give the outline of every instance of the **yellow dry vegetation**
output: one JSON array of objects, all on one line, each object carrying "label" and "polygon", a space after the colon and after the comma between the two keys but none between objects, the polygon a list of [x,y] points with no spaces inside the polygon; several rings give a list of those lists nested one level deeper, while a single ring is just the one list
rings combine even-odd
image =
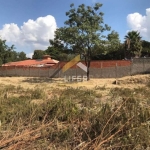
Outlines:
[{"label": "yellow dry vegetation", "polygon": [[90,79],[90,81],[78,82],[64,82],[64,80],[59,78],[53,78],[53,79],[41,77],[42,78],[30,77],[0,77],[0,84],[3,85],[9,85],[20,86],[26,88],[44,87],[45,88],[62,88],[71,87],[75,88],[79,87],[84,86],[87,88],[91,89],[97,86],[99,87],[112,88],[116,87],[133,88],[139,86],[145,86],[146,82],[150,80],[150,75],[137,75],[133,76],[130,76],[119,78],[117,80],[114,78],[108,78]]}]

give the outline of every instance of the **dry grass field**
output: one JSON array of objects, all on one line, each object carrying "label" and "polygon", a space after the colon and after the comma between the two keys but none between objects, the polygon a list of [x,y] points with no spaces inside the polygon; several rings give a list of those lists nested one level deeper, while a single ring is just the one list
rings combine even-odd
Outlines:
[{"label": "dry grass field", "polygon": [[133,149],[137,150],[148,149],[150,146],[150,81],[150,75],[138,75],[134,76],[126,77],[115,79],[92,79],[89,81],[67,83],[60,79],[17,77],[0,77],[0,149],[5,150],[26,150],[30,149],[43,150],[120,150],[128,150]]},{"label": "dry grass field", "polygon": [[[111,78],[93,79],[89,80],[91,81],[77,82],[64,82],[64,80],[63,79],[53,78],[54,79],[46,78],[28,77],[0,77],[0,84],[3,85],[8,85],[21,86],[25,88],[43,87],[48,88],[59,88],[72,87],[74,88],[81,87],[85,86],[86,88],[91,89],[95,87],[95,86],[99,86],[101,87],[105,86],[105,88],[123,87],[124,88],[133,88],[139,86],[143,86],[150,79],[150,75],[137,75],[133,76],[131,76],[115,79],[116,78]],[[117,84],[114,83],[117,81]]]}]

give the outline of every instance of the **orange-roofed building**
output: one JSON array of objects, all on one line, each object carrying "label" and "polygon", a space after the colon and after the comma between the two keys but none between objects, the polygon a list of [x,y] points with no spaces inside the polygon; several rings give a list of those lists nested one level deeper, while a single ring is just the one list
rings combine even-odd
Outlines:
[{"label": "orange-roofed building", "polygon": [[45,55],[44,54],[43,59],[36,59],[38,60],[31,59],[22,61],[12,62],[7,63],[2,65],[3,66],[24,66],[28,67],[26,66],[33,67],[50,67],[58,63],[59,61],[52,59],[51,58],[49,55]]}]

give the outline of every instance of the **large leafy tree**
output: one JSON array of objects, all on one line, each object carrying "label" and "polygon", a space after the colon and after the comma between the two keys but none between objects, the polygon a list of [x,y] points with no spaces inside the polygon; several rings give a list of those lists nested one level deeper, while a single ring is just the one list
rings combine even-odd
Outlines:
[{"label": "large leafy tree", "polygon": [[130,33],[129,31],[125,37],[125,45],[127,52],[128,54],[129,52],[129,57],[135,57],[135,56],[139,57],[141,55],[142,45],[141,38],[143,37],[141,37],[139,32],[137,31],[130,31]]},{"label": "large leafy tree", "polygon": [[34,55],[33,53],[32,59],[42,59],[43,57],[44,54],[45,56],[45,51],[41,50],[34,50]]},{"label": "large leafy tree", "polygon": [[26,54],[22,51],[23,52],[18,52],[17,54],[17,58],[19,61],[22,60],[26,60],[27,59]]},{"label": "large leafy tree", "polygon": [[4,64],[8,62],[15,61],[17,60],[17,55],[16,51],[13,50],[15,49],[14,45],[10,46],[10,47],[6,44],[6,40],[1,40],[0,38],[0,65]]},{"label": "large leafy tree", "polygon": [[118,50],[120,47],[120,43],[119,34],[117,32],[113,31],[109,34],[108,34],[106,43],[109,45],[106,46],[107,52],[113,52],[111,51],[115,52],[113,51],[118,51]]},{"label": "large leafy tree", "polygon": [[92,49],[92,59],[100,60],[101,59],[109,60],[112,59],[120,59],[121,57],[119,53],[121,46],[120,40],[119,38],[119,34],[115,31],[114,30],[106,36],[106,40],[102,42],[103,44],[102,46],[102,44],[99,46],[95,45]]},{"label": "large leafy tree", "polygon": [[50,45],[45,51],[45,53],[50,55],[51,57],[52,58],[58,60],[60,60],[60,55],[64,48],[64,46],[59,40],[53,39],[55,40],[49,40],[50,44]]},{"label": "large leafy tree", "polygon": [[15,51],[15,47],[14,45],[10,46],[9,47],[6,43],[6,40],[4,40],[0,39],[0,65],[10,62],[14,61],[18,61],[27,59],[26,54],[23,52],[17,52]]},{"label": "large leafy tree", "polygon": [[69,6],[71,7],[70,9],[67,13],[66,11],[66,16],[68,16],[68,20],[66,21],[65,22],[65,26],[60,28],[56,30],[56,35],[55,39],[59,39],[61,41],[67,46],[70,48],[72,48],[74,52],[78,53],[84,56],[86,65],[87,65],[87,77],[89,81],[89,71],[90,63],[92,55],[92,49],[94,46],[98,46],[102,45],[103,42],[106,37],[104,36],[103,32],[105,31],[109,31],[110,29],[110,27],[106,24],[104,24],[103,17],[104,13],[100,11],[100,9],[102,6],[102,4],[98,3],[96,3],[93,7],[89,6],[85,6],[84,4],[79,5],[78,8],[75,8],[73,3]]},{"label": "large leafy tree", "polygon": [[5,40],[1,40],[0,38],[0,65],[2,65],[3,64],[5,52],[7,48],[6,41]]},{"label": "large leafy tree", "polygon": [[64,45],[60,40],[56,39],[52,40],[49,40],[50,44],[50,45],[45,51],[45,53],[51,56],[51,58],[61,61],[68,61],[72,59],[73,59],[74,55],[74,52],[70,49],[69,49],[66,47]]},{"label": "large leafy tree", "polygon": [[144,56],[149,57],[150,55],[150,42],[143,40],[142,43],[142,56]]}]

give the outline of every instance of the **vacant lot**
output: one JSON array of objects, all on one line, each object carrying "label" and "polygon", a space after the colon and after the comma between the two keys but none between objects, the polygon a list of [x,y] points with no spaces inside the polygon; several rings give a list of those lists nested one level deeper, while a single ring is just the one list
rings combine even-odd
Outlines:
[{"label": "vacant lot", "polygon": [[35,149],[40,150],[52,150],[56,149],[65,150],[106,150],[106,149],[110,150],[145,149],[150,147],[150,98],[150,75],[137,75],[139,76],[126,77],[118,79],[91,79],[90,81],[66,83],[61,79],[37,78],[11,77],[1,77],[0,82],[0,149],[5,150]]},{"label": "vacant lot", "polygon": [[[78,87],[85,86],[85,87],[90,89],[96,87],[94,86],[98,86],[102,87],[105,86],[106,88],[123,87],[133,88],[139,86],[143,86],[150,79],[150,75],[137,75],[135,76],[131,76],[127,77],[119,78],[116,80],[115,78],[97,79],[91,79],[90,81],[78,82],[64,82],[64,80],[63,79],[53,78],[54,79],[46,78],[42,78],[24,77],[0,77],[0,84],[3,85],[13,85],[17,87],[17,86],[21,86],[25,88],[29,88],[40,87],[38,86],[47,88],[50,87],[56,88],[55,87],[59,88],[70,87]],[[117,84],[113,84],[116,82],[117,80]]]}]

